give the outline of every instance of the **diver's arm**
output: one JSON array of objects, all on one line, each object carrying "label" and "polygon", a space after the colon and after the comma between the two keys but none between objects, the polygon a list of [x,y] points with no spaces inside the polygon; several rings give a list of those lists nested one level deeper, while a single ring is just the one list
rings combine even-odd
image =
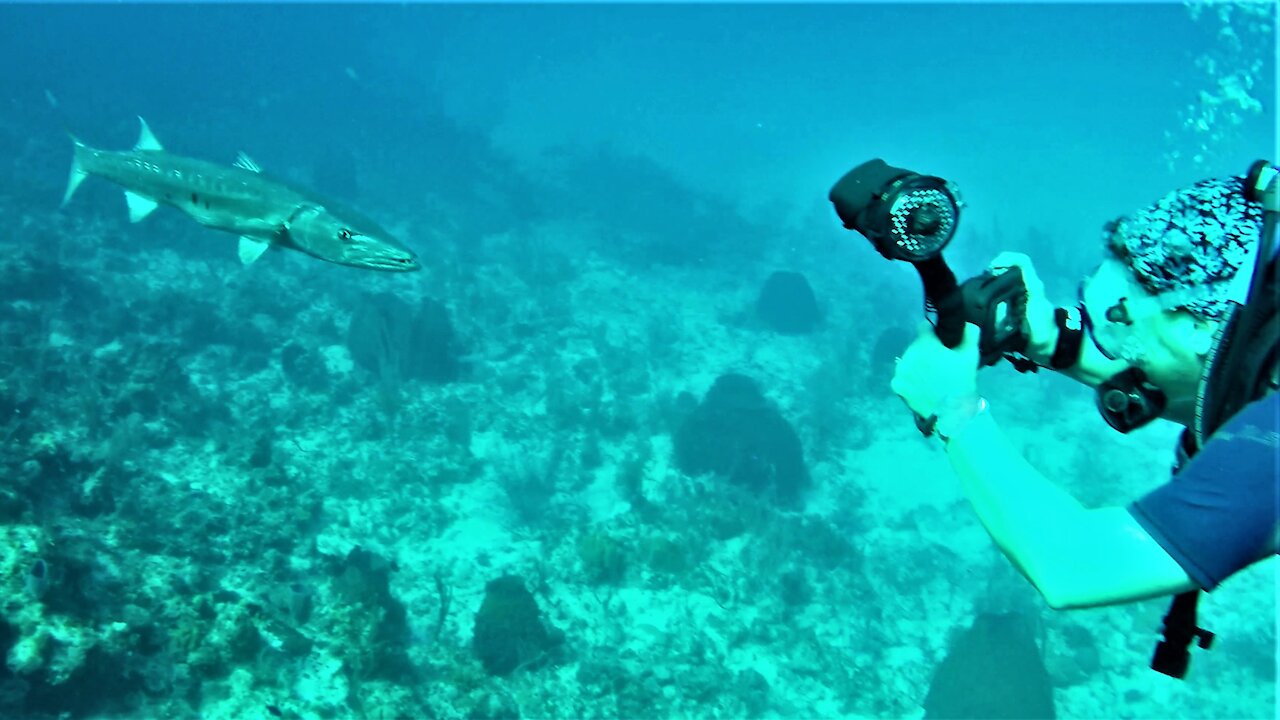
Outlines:
[{"label": "diver's arm", "polygon": [[[1059,340],[1060,330],[1056,319],[1054,305],[1048,301],[1044,285],[1028,256],[1022,253],[1002,252],[991,261],[989,268],[992,272],[1001,272],[1012,267],[1021,269],[1026,296],[1025,319],[1026,345],[1022,352],[1038,365],[1049,369]],[[1124,362],[1108,359],[1085,334],[1081,340],[1078,355],[1070,359],[1071,365],[1055,370],[1093,388],[1127,367]]]},{"label": "diver's arm", "polygon": [[947,453],[961,481],[963,490],[993,540],[1055,609],[1099,606],[1173,594],[1196,588],[1195,583],[1123,507],[1087,509],[1033,468],[1015,449],[988,412],[980,412],[948,439]]},{"label": "diver's arm", "polygon": [[[1073,365],[1054,371],[1094,388],[1129,366],[1122,361],[1109,359],[1086,337],[1081,344],[1079,354]],[[1057,342],[1059,332],[1056,327],[1049,331],[1043,331],[1039,343],[1029,343],[1024,353],[1041,367],[1051,368],[1050,360]]]}]

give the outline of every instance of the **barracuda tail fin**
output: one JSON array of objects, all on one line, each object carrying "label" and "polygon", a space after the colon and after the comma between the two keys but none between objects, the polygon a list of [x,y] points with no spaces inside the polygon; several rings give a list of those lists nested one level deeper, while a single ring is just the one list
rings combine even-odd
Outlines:
[{"label": "barracuda tail fin", "polygon": [[67,186],[61,204],[62,208],[66,206],[79,186],[89,173],[84,170],[81,158],[85,146],[71,131],[64,117],[61,112],[59,102],[50,90],[45,89],[44,94],[51,110],[73,143],[73,157]]},{"label": "barracuda tail fin", "polygon": [[74,144],[74,152],[68,182],[61,206],[66,206],[79,186],[89,174],[83,167],[81,159],[86,146],[68,131],[69,136]]}]

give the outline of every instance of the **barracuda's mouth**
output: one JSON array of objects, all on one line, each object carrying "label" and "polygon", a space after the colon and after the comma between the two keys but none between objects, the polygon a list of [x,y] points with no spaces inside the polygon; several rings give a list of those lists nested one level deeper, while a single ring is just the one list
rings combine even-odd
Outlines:
[{"label": "barracuda's mouth", "polygon": [[416,271],[421,269],[421,265],[415,257],[409,256],[404,257],[379,257],[362,259],[359,264],[359,267],[379,270],[405,272],[408,271]]}]

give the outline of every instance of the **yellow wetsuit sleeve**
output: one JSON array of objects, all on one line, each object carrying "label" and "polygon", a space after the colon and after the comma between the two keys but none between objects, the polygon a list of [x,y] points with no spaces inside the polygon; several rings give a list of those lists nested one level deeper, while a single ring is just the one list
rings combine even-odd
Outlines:
[{"label": "yellow wetsuit sleeve", "polygon": [[981,412],[948,440],[947,453],[967,497],[994,542],[1055,609],[1105,605],[1179,593],[1196,587],[1190,577],[1123,507],[1087,509],[1027,463],[997,425],[990,412]]}]

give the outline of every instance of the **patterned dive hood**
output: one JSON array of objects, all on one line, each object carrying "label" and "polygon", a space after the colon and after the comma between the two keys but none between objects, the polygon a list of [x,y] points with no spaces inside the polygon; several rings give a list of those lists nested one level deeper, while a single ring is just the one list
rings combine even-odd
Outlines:
[{"label": "patterned dive hood", "polygon": [[1246,274],[1252,272],[1251,259],[1262,229],[1263,211],[1261,204],[1247,200],[1244,195],[1244,177],[1206,180],[1168,194],[1152,206],[1108,224],[1104,232],[1110,249],[1129,265],[1140,282],[1153,294],[1172,297],[1172,306],[1185,308],[1203,319],[1221,320],[1229,314],[1237,273],[1243,269]]}]

